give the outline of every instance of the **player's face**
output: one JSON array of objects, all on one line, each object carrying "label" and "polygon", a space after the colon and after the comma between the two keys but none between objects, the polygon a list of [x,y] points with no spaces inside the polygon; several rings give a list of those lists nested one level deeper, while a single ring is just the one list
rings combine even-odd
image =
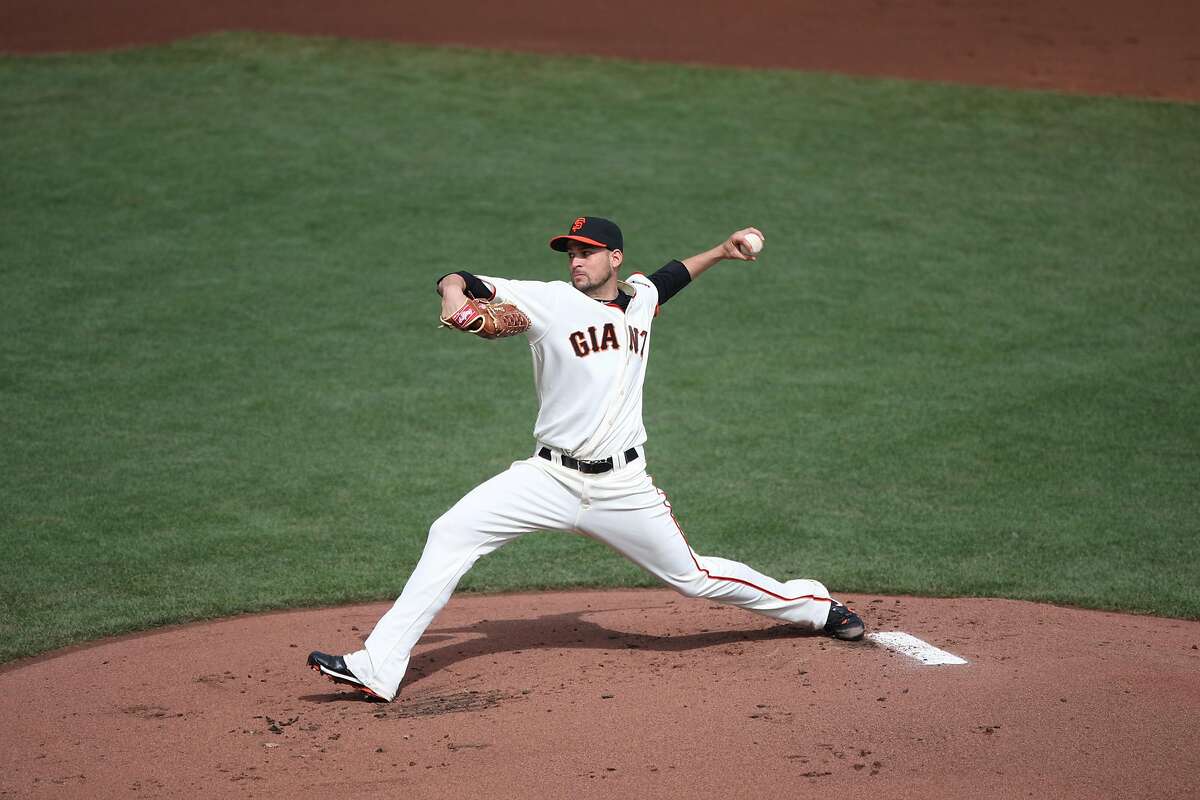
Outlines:
[{"label": "player's face", "polygon": [[620,252],[596,246],[572,242],[567,247],[572,285],[580,291],[591,296],[613,296],[616,292],[617,269],[621,260]]}]

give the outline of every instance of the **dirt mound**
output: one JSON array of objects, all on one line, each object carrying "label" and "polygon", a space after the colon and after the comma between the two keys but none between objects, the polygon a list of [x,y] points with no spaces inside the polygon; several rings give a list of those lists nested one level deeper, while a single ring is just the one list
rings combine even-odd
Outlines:
[{"label": "dirt mound", "polygon": [[320,678],[303,665],[309,649],[353,650],[388,606],[384,604],[247,617],[115,639],[9,667],[0,673],[0,712],[12,737],[0,752],[0,797],[42,798],[355,796],[612,797],[763,796],[783,791],[841,797],[975,797],[1146,798],[1195,796],[1200,789],[1200,751],[1194,745],[1194,722],[1200,715],[1200,623],[1065,609],[1011,601],[849,597],[873,631],[903,630],[969,661],[963,666],[929,666],[871,642],[847,643],[806,635],[748,613],[658,590],[456,596],[420,644],[396,703],[368,703]]}]

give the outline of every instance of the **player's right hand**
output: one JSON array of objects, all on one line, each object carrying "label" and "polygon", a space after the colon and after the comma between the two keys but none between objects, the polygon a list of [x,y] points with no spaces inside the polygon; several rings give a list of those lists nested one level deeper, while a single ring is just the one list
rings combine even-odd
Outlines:
[{"label": "player's right hand", "polygon": [[500,301],[482,301],[474,299],[465,299],[461,306],[449,314],[443,314],[440,323],[444,326],[475,334],[486,339],[504,338],[526,332],[532,326],[529,317],[514,304]]},{"label": "player's right hand", "polygon": [[460,278],[457,284],[448,278],[457,276],[449,276],[439,286],[441,293],[441,312],[440,317],[444,319],[452,317],[464,304],[468,299],[465,292]]}]

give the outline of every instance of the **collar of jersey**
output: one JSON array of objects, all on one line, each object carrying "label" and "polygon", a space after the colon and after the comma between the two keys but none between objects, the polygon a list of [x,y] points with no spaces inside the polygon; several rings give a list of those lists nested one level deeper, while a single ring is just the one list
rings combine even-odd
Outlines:
[{"label": "collar of jersey", "polygon": [[619,289],[617,297],[613,300],[603,300],[598,298],[594,298],[598,303],[621,310],[622,312],[626,311],[629,304],[632,298],[630,295]]}]

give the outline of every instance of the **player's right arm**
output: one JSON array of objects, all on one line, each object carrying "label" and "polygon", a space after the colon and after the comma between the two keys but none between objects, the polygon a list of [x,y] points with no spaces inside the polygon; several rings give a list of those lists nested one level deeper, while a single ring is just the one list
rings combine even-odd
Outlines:
[{"label": "player's right arm", "polygon": [[437,290],[442,299],[441,317],[447,318],[459,309],[466,301],[468,297],[483,300],[489,300],[494,298],[494,292],[479,278],[468,272],[460,271],[442,276],[437,283]]},{"label": "player's right arm", "polygon": [[[531,342],[537,341],[547,331],[557,303],[554,293],[554,284],[477,276],[464,270],[444,276],[438,280],[437,290],[441,296],[441,316],[443,324],[472,332],[479,332],[475,327],[480,311],[499,310],[502,318],[500,325],[508,331],[501,336],[521,331],[529,335]],[[483,328],[488,331],[496,323],[486,323]],[[488,334],[483,338],[494,338]]]},{"label": "player's right arm", "polygon": [[456,274],[449,274],[440,279],[437,285],[437,290],[441,297],[441,318],[449,318],[467,301],[466,290],[466,282],[462,277]]}]

